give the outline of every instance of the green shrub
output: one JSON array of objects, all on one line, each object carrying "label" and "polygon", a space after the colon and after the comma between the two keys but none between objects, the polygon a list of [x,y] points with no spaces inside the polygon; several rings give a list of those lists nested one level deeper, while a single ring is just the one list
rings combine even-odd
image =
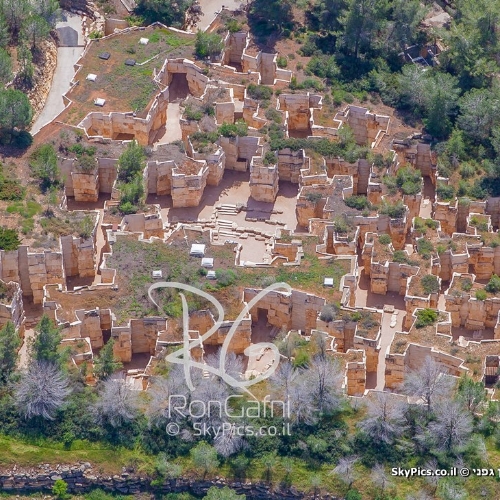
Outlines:
[{"label": "green shrub", "polygon": [[310,192],[305,195],[305,199],[310,202],[313,203],[317,203],[322,199],[322,195],[320,193],[314,192]]},{"label": "green shrub", "polygon": [[232,18],[231,18],[226,21],[225,25],[229,32],[232,33],[236,33],[242,30],[242,26],[236,19]]},{"label": "green shrub", "polygon": [[438,312],[432,309],[426,308],[418,311],[416,315],[416,325],[415,323],[416,328],[422,328],[430,325],[436,322],[438,318]]},{"label": "green shrub", "polygon": [[52,144],[43,144],[36,149],[31,155],[29,161],[30,166],[35,176],[38,177],[41,182],[42,189],[47,189],[51,186],[60,183],[60,173],[58,165],[56,152]]},{"label": "green shrub", "polygon": [[275,109],[271,108],[270,108],[266,110],[265,115],[266,118],[278,124],[282,124],[282,117],[280,112]]},{"label": "green shrub", "polygon": [[216,276],[217,282],[220,287],[226,287],[231,285],[235,283],[237,275],[236,274],[233,270],[227,269],[221,269],[216,271]]},{"label": "green shrub", "polygon": [[463,179],[468,179],[474,176],[476,172],[476,170],[475,166],[469,163],[464,163],[461,167],[459,171],[460,174]]},{"label": "green shrub", "polygon": [[344,199],[344,203],[350,208],[356,209],[360,211],[364,210],[365,209],[371,208],[371,205],[366,196],[360,195],[354,195]]},{"label": "green shrub", "polygon": [[383,234],[379,236],[379,242],[383,245],[388,245],[393,242],[392,241],[391,237],[387,234]]},{"label": "green shrub", "polygon": [[277,163],[277,159],[275,153],[271,151],[267,151],[264,156],[263,161],[264,165],[272,165]]},{"label": "green shrub", "polygon": [[304,368],[308,366],[310,361],[310,358],[308,353],[304,350],[299,350],[296,354],[294,358],[293,365],[296,368]]},{"label": "green shrub", "polygon": [[482,301],[486,300],[487,296],[486,290],[480,289],[475,292],[475,298],[478,300]]},{"label": "green shrub", "polygon": [[429,258],[431,254],[434,250],[434,246],[433,245],[430,241],[423,238],[419,238],[417,242],[417,250],[418,254],[425,258]]},{"label": "green shrub", "polygon": [[330,304],[325,304],[322,309],[319,318],[320,320],[325,322],[328,323],[334,320],[337,314],[338,310],[334,305]]},{"label": "green shrub", "polygon": [[363,500],[362,494],[359,491],[355,489],[350,489],[347,493],[345,497],[345,500]]},{"label": "green shrub", "polygon": [[421,191],[422,177],[421,172],[411,167],[401,167],[394,178],[394,176],[385,176],[383,180],[384,183],[388,188],[391,193],[395,193],[396,188],[400,188],[403,193],[407,195],[415,195]]},{"label": "green shrub", "polygon": [[335,232],[336,232],[340,234],[347,234],[351,228],[351,225],[347,222],[345,218],[341,216],[337,216],[339,217],[336,217],[333,224]]},{"label": "green shrub", "polygon": [[81,171],[85,173],[90,173],[94,171],[97,167],[97,163],[94,157],[85,155],[77,159],[76,164],[77,168]]},{"label": "green shrub", "polygon": [[287,66],[287,58],[283,56],[278,56],[277,59],[277,64],[278,68],[286,68]]},{"label": "green shrub", "polygon": [[437,230],[439,226],[439,222],[435,220],[431,219],[426,219],[425,221],[425,225],[430,228],[436,230]]},{"label": "green shrub", "polygon": [[401,250],[396,250],[393,255],[393,261],[399,263],[408,263],[408,257],[405,251]]},{"label": "green shrub", "polygon": [[500,278],[498,275],[494,274],[493,275],[488,283],[485,287],[485,289],[488,293],[492,293],[495,294],[499,292],[500,292]]},{"label": "green shrub", "polygon": [[335,61],[335,57],[326,55],[316,55],[311,58],[307,65],[307,68],[311,73],[320,78],[327,78],[331,79],[335,78],[339,75],[340,71]]},{"label": "green shrub", "polygon": [[144,148],[135,141],[130,142],[124,152],[120,156],[118,162],[118,180],[127,182],[132,180],[135,176],[143,171],[145,167],[145,155]]},{"label": "green shrub", "polygon": [[402,201],[399,201],[394,204],[390,204],[386,202],[384,202],[379,210],[379,213],[387,215],[392,219],[399,219],[403,218],[406,212],[406,208]]},{"label": "green shrub", "polygon": [[65,481],[61,479],[57,479],[54,483],[52,487],[52,492],[58,499],[62,499],[66,498],[67,495],[68,485]]},{"label": "green shrub", "polygon": [[224,122],[218,129],[219,134],[225,137],[231,138],[232,137],[240,136],[240,137],[248,135],[248,125],[244,122],[239,122],[232,124]]},{"label": "green shrub", "polygon": [[259,100],[270,100],[273,94],[272,88],[262,85],[250,84],[247,88],[247,94],[252,98]]},{"label": "green shrub", "polygon": [[222,38],[216,33],[210,33],[199,30],[196,35],[195,48],[195,54],[200,58],[213,57],[220,54],[224,47],[224,43]]},{"label": "green shrub", "polygon": [[19,247],[21,243],[18,237],[16,230],[12,229],[4,228],[0,227],[0,249],[6,251],[15,250]]},{"label": "green shrub", "polygon": [[421,285],[425,293],[425,294],[429,295],[430,294],[439,292],[440,287],[438,278],[436,276],[428,274],[421,279]]},{"label": "green shrub", "polygon": [[3,172],[3,168],[0,163],[0,200],[7,201],[15,201],[22,200],[25,195],[25,189],[18,180],[8,179],[4,176]]},{"label": "green shrub", "polygon": [[471,279],[467,278],[461,281],[461,288],[462,290],[467,292],[471,290],[472,286],[472,282]]},{"label": "green shrub", "polygon": [[187,105],[184,111],[184,117],[188,120],[199,121],[203,118],[204,114],[201,110],[193,108],[192,106],[188,105]]},{"label": "green shrub", "polygon": [[448,201],[454,198],[455,194],[455,190],[454,190],[453,186],[445,184],[441,182],[437,184],[436,193],[440,201]]}]

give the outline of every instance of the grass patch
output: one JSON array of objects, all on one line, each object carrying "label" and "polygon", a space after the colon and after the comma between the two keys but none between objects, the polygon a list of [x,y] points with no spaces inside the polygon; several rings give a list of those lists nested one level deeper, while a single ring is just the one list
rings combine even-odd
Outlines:
[{"label": "grass patch", "polygon": [[[136,318],[159,314],[148,299],[147,290],[153,282],[151,276],[153,270],[162,269],[164,281],[175,281],[189,284],[212,294],[223,305],[226,319],[235,319],[241,310],[241,294],[244,287],[265,287],[274,282],[285,282],[294,288],[323,296],[330,302],[339,302],[341,295],[339,287],[342,276],[349,272],[350,261],[342,260],[337,261],[318,259],[315,255],[316,236],[302,241],[305,255],[300,266],[260,268],[241,268],[234,265],[233,245],[208,246],[207,256],[214,257],[216,270],[224,276],[216,281],[207,280],[201,271],[201,259],[188,256],[190,243],[176,242],[168,246],[160,242],[150,244],[142,243],[132,238],[119,238],[113,246],[113,255],[108,261],[108,267],[118,269],[117,277],[127,276],[119,285],[126,288],[127,292],[117,306],[116,314],[119,321],[125,321],[130,317]],[[181,316],[182,309],[179,294],[175,291],[163,289],[157,292],[157,300],[161,305],[164,313],[177,318]],[[190,311],[210,306],[205,301],[196,296],[186,294]],[[333,288],[324,288],[322,280],[326,276],[335,278]]]},{"label": "grass patch", "polygon": [[[104,39],[92,44],[83,62],[83,66],[80,72],[79,84],[71,92],[71,98],[74,102],[72,109],[76,108],[80,112],[68,112],[68,120],[74,124],[89,112],[96,110],[92,100],[98,96],[106,99],[105,112],[114,111],[118,112],[135,111],[139,113],[144,112],[152,99],[159,89],[152,79],[154,69],[159,69],[166,58],[185,57],[192,58],[194,47],[194,36],[176,33],[166,29],[147,28],[143,31],[135,31],[122,35],[118,38]],[[97,56],[103,52],[108,52],[112,55],[109,60],[103,61]],[[85,76],[90,73],[98,74],[96,82],[85,80]],[[132,58],[137,62],[136,66],[125,66],[125,60]],[[143,37],[149,38],[149,42],[146,46],[139,44],[139,39]]]},{"label": "grass patch", "polygon": [[135,451],[119,448],[113,449],[103,446],[98,443],[92,443],[85,441],[76,441],[72,443],[69,449],[65,448],[63,443],[57,443],[42,439],[38,439],[31,443],[21,439],[8,436],[0,435],[0,465],[10,466],[14,464],[21,466],[30,466],[43,463],[53,464],[68,463],[74,463],[80,461],[88,461],[104,471],[112,472],[116,471],[121,472],[121,468],[131,462],[137,456]]}]

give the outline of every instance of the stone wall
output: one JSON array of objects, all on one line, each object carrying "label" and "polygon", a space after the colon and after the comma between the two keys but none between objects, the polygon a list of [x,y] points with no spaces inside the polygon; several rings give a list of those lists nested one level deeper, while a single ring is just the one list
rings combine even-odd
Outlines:
[{"label": "stone wall", "polygon": [[172,169],[171,191],[173,207],[194,207],[198,206],[203,195],[204,190],[206,186],[209,171],[205,161],[197,161],[199,169],[197,174],[185,174],[181,168],[176,167]]},{"label": "stone wall", "polygon": [[23,296],[32,297],[35,304],[41,303],[43,299],[43,285],[50,283],[63,283],[65,279],[63,267],[62,252],[46,251],[42,253],[33,253],[28,251],[28,246],[22,245],[16,250],[7,252],[0,249],[0,279],[6,282],[13,281],[18,282],[21,287]]},{"label": "stone wall", "polygon": [[489,296],[483,301],[475,298],[475,291],[477,288],[467,291],[462,289],[459,282],[464,279],[469,280],[472,286],[477,278],[474,274],[464,273],[454,273],[449,289],[445,291],[444,295],[445,301],[445,308],[450,314],[453,327],[464,327],[470,330],[482,330],[486,328],[497,328],[500,309],[500,297],[493,296]]},{"label": "stone wall", "polygon": [[13,282],[5,282],[0,280],[2,287],[7,287],[12,293],[12,299],[9,304],[5,301],[0,302],[0,329],[4,327],[10,320],[22,337],[24,333],[24,327],[25,317],[23,304],[22,291],[19,283]]},{"label": "stone wall", "polygon": [[156,161],[147,161],[146,174],[147,181],[146,184],[147,194],[155,194],[159,196],[171,194],[171,187],[172,169],[175,168],[175,162],[171,160],[163,161],[154,160]]},{"label": "stone wall", "polygon": [[250,188],[251,196],[254,200],[263,202],[272,203],[275,201],[279,189],[278,182],[278,169],[277,165],[264,165],[261,158],[257,157],[253,157],[250,163]]},{"label": "stone wall", "polygon": [[146,118],[141,118],[135,115],[133,111],[121,113],[119,112],[111,112],[107,114],[102,112],[93,112],[88,114],[78,126],[85,130],[89,139],[109,138],[115,140],[121,135],[134,138],[140,145],[149,145],[158,131],[166,122],[167,118],[168,96],[168,88],[157,94],[147,114]]},{"label": "stone wall", "polygon": [[362,146],[375,147],[384,135],[388,132],[390,121],[390,116],[380,115],[372,113],[366,108],[349,105],[343,112],[337,114],[336,119],[347,123],[352,128],[356,142]]},{"label": "stone wall", "polygon": [[348,396],[363,396],[366,388],[366,374],[367,370],[366,363],[366,355],[364,350],[353,350],[348,351],[346,366],[346,391]]},{"label": "stone wall", "polygon": [[289,181],[293,183],[299,183],[300,173],[301,169],[307,168],[308,159],[305,155],[304,150],[293,151],[287,148],[278,151],[278,168],[279,178],[285,181]]},{"label": "stone wall", "polygon": [[[279,328],[284,328],[288,330],[300,330],[310,335],[311,330],[316,328],[317,317],[325,303],[325,299],[317,296],[296,290],[294,290],[290,293],[273,291],[267,294],[255,307],[250,310],[252,321],[258,322],[259,309],[266,311],[268,323]],[[247,303],[259,293],[260,289],[245,288],[243,301]]]},{"label": "stone wall", "polygon": [[95,274],[96,255],[95,240],[95,236],[86,239],[69,235],[60,237],[65,275],[68,277],[93,277]]},{"label": "stone wall", "polygon": [[225,154],[225,169],[243,171],[247,171],[251,158],[254,156],[258,156],[259,147],[259,138],[251,136],[228,138],[221,136],[219,142]]},{"label": "stone wall", "polygon": [[130,214],[124,216],[120,225],[120,231],[137,232],[143,233],[143,238],[146,239],[153,237],[163,238],[164,235],[163,222],[161,215],[161,211],[157,209],[156,213],[144,214]]},{"label": "stone wall", "polygon": [[42,465],[25,469],[18,467],[12,470],[4,470],[0,475],[0,489],[8,494],[33,494],[39,492],[50,493],[56,480],[61,479],[68,483],[68,493],[79,495],[97,488],[110,492],[123,495],[138,495],[142,493],[157,494],[179,493],[187,492],[201,498],[205,496],[208,490],[213,486],[221,487],[228,485],[240,495],[245,495],[248,500],[291,500],[310,499],[314,498],[320,500],[340,500],[339,498],[328,494],[320,496],[301,492],[294,488],[288,488],[281,486],[273,486],[266,483],[236,482],[228,481],[222,478],[199,480],[180,478],[173,480],[168,480],[154,488],[151,487],[152,477],[137,474],[133,469],[112,476],[101,473],[89,463],[85,462],[71,465]]}]

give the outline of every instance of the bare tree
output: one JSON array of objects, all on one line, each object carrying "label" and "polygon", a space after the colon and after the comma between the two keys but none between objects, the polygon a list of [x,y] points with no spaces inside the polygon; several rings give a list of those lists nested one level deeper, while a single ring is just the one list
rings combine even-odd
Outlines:
[{"label": "bare tree", "polygon": [[315,357],[312,361],[309,369],[305,372],[306,386],[311,393],[312,401],[319,412],[324,413],[332,412],[339,409],[343,402],[343,397],[340,391],[342,381],[344,376],[339,362],[335,359]]},{"label": "bare tree", "polygon": [[[425,476],[425,480],[430,486],[434,488],[434,494],[438,486],[439,478],[440,477],[432,475],[428,475],[430,476]],[[424,468],[435,471],[435,470],[439,469],[439,465],[436,459],[432,458],[433,459],[429,459],[424,465]]]},{"label": "bare tree", "polygon": [[357,474],[355,470],[355,464],[359,459],[355,456],[349,456],[340,458],[337,466],[330,472],[335,475],[343,482],[347,485],[349,489],[353,486],[352,485],[357,478]]},{"label": "bare tree", "polygon": [[407,405],[389,393],[382,392],[376,394],[374,398],[368,399],[367,404],[367,417],[358,424],[359,428],[375,442],[382,442],[387,444],[391,444],[399,437],[403,434],[406,429],[405,422],[405,413]]},{"label": "bare tree", "polygon": [[437,448],[443,451],[450,452],[458,450],[468,442],[473,428],[473,422],[470,414],[457,400],[452,402],[444,403],[437,405],[435,411],[435,421],[430,422],[428,427]]},{"label": "bare tree", "polygon": [[52,363],[44,361],[34,361],[30,365],[27,371],[23,373],[15,389],[14,395],[17,406],[20,412],[26,419],[38,416],[48,420],[53,420],[57,412],[64,404],[67,397],[71,392],[67,378],[57,366]]},{"label": "bare tree", "polygon": [[441,481],[438,489],[441,500],[464,500],[467,498],[467,494],[463,487],[457,484],[453,484],[452,482],[448,481]]},{"label": "bare tree", "polygon": [[376,463],[372,470],[371,475],[372,482],[384,492],[389,487],[391,487],[392,483],[389,476],[386,471],[383,465]]},{"label": "bare tree", "polygon": [[223,429],[217,436],[214,440],[214,446],[218,453],[224,457],[227,457],[239,451],[246,446],[246,442],[242,436],[238,435],[234,426],[229,427],[227,422]]},{"label": "bare tree", "polygon": [[417,369],[409,372],[403,385],[404,392],[410,396],[419,398],[426,406],[428,412],[431,412],[435,403],[441,399],[448,398],[449,400],[455,383],[451,378],[447,376],[445,368],[428,355],[421,366]]},{"label": "bare tree", "polygon": [[135,419],[138,413],[137,402],[137,393],[129,388],[123,379],[114,379],[110,378],[103,382],[101,392],[98,400],[95,404],[93,409],[96,419],[100,422],[107,422],[114,427],[118,427]]},{"label": "bare tree", "polygon": [[[242,359],[234,353],[230,352],[229,354],[228,352],[224,361],[224,372],[232,377],[237,380],[241,380],[243,377],[244,367]],[[206,364],[219,370],[220,365],[221,353],[221,348],[214,354],[208,355],[206,358]]]}]

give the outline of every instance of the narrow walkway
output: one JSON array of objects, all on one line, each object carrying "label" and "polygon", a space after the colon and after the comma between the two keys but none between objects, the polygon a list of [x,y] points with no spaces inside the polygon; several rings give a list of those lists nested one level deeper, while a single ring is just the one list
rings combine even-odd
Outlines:
[{"label": "narrow walkway", "polygon": [[53,78],[51,87],[44,107],[30,130],[33,136],[45,125],[50,122],[64,110],[64,104],[62,96],[69,90],[71,82],[75,73],[74,65],[78,60],[84,49],[84,40],[82,32],[82,18],[75,14],[63,10],[63,20],[56,24],[60,42],[57,52],[57,66]]},{"label": "narrow walkway", "polygon": [[104,214],[104,210],[100,208],[99,213],[99,219],[98,224],[96,230],[96,244],[95,242],[96,250],[96,273],[92,284],[95,285],[101,283],[101,275],[99,271],[99,267],[101,263],[103,249],[106,243],[102,230],[101,225],[103,220]]},{"label": "narrow walkway", "polygon": [[366,387],[368,389],[383,390],[385,386],[385,368],[386,366],[385,357],[388,346],[392,343],[396,331],[402,331],[403,322],[406,312],[404,298],[395,292],[389,292],[385,295],[373,294],[370,289],[370,279],[364,272],[364,266],[359,266],[360,278],[356,295],[356,307],[369,307],[381,310],[387,305],[394,306],[396,324],[391,326],[393,314],[387,312],[383,313],[381,329],[380,348],[377,368],[377,372],[368,372]]},{"label": "narrow walkway", "polygon": [[165,126],[165,130],[163,134],[157,142],[155,142],[155,145],[162,144],[167,144],[182,139],[182,131],[180,125],[180,107],[179,102],[169,102],[167,110],[167,120]]},{"label": "narrow walkway", "polygon": [[435,196],[435,188],[431,181],[430,177],[424,177],[424,183],[423,196],[420,207],[419,216],[426,219],[431,218],[432,214],[432,204],[434,200]]},{"label": "narrow walkway", "polygon": [[25,333],[23,343],[19,351],[18,356],[18,368],[21,369],[27,368],[29,359],[29,347],[34,339],[35,337],[35,332],[33,328],[25,329]]}]

